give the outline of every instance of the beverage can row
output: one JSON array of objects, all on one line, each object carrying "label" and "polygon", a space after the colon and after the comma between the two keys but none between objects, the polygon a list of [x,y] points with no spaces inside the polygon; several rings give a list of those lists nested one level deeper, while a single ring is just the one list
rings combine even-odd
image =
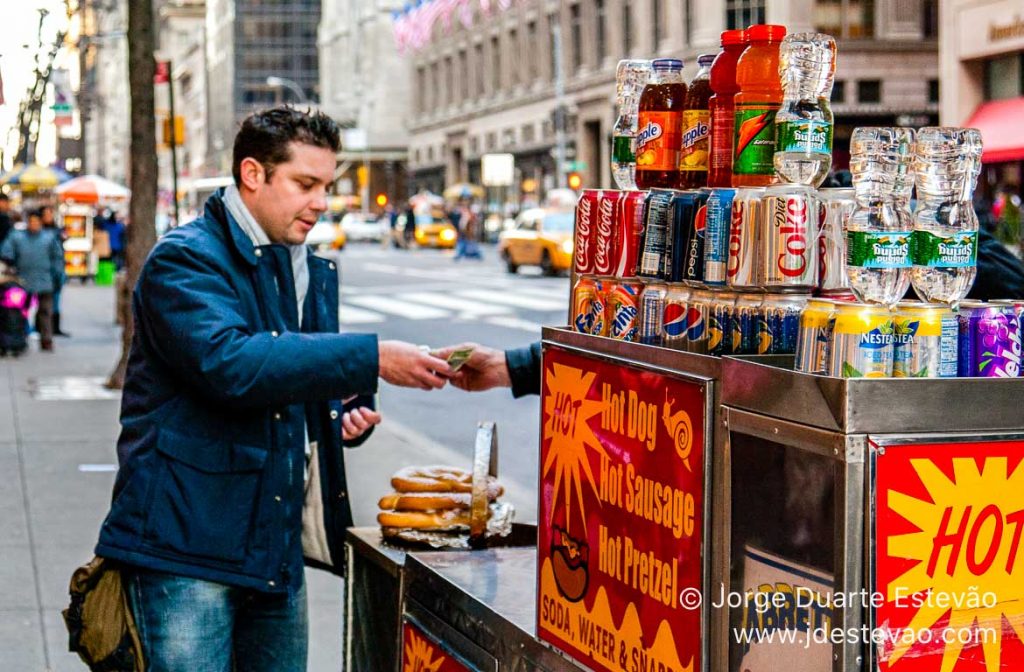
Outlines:
[{"label": "beverage can row", "polygon": [[641,236],[644,225],[646,192],[610,190],[584,190],[577,202],[575,213],[574,270],[578,275],[587,274],[625,278],[635,277]]},{"label": "beverage can row", "polygon": [[1024,302],[962,302],[957,312],[944,305],[907,301],[898,303],[893,311],[881,306],[816,298],[809,300],[800,317],[795,367],[799,371],[849,378],[866,377],[942,378],[965,377],[1021,377],[1021,343]]},{"label": "beverage can row", "polygon": [[639,300],[643,285],[636,281],[626,280],[596,279],[591,276],[582,276],[577,282],[573,290],[573,311],[572,328],[579,333],[610,337],[615,339],[634,342],[638,340],[640,320],[639,312],[640,306]]},{"label": "beverage can row", "polygon": [[675,283],[670,284],[655,282],[645,286],[640,301],[640,343],[717,356],[732,354],[791,354],[795,352],[800,313],[806,299],[798,295],[716,292]]}]

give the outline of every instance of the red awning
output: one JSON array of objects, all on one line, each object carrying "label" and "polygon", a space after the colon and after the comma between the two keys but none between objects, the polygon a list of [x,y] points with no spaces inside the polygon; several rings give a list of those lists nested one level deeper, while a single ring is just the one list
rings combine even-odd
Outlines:
[{"label": "red awning", "polygon": [[981,132],[984,149],[982,159],[984,163],[989,163],[1024,160],[1024,97],[991,101],[982,103],[963,126],[977,128]]}]

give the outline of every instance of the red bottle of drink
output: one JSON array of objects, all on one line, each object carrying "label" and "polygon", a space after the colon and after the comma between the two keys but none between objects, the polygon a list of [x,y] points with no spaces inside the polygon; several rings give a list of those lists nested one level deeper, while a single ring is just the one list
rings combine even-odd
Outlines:
[{"label": "red bottle of drink", "polygon": [[726,30],[721,35],[721,43],[723,50],[717,56],[711,67],[711,88],[714,93],[709,100],[709,106],[712,126],[708,181],[708,187],[731,187],[732,176],[734,121],[734,95],[740,90],[736,80],[736,68],[738,60],[747,44],[746,30]]}]

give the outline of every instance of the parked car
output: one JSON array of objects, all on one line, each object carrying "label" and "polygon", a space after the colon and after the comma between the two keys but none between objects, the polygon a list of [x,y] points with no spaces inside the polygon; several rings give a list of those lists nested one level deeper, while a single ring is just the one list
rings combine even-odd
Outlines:
[{"label": "parked car", "polygon": [[534,208],[523,211],[516,219],[514,227],[501,233],[498,245],[498,254],[505,262],[509,273],[516,273],[521,265],[539,265],[546,275],[554,275],[563,271],[568,271],[571,266],[573,257],[573,236],[574,214],[572,210]]},{"label": "parked car", "polygon": [[374,215],[357,212],[351,212],[344,215],[341,220],[341,227],[349,241],[362,241],[381,242],[385,235],[386,222]]},{"label": "parked car", "polygon": [[347,242],[347,237],[342,227],[327,216],[320,218],[311,230],[306,239],[306,244],[311,246],[318,251],[329,249],[342,250]]}]

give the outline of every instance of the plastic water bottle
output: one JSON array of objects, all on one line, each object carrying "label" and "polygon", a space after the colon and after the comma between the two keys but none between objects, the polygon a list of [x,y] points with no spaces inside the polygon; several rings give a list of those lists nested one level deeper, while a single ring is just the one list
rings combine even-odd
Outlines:
[{"label": "plastic water bottle", "polygon": [[980,169],[981,139],[978,130],[947,127],[928,127],[920,130],[917,140],[914,165],[918,202],[914,217],[912,282],[915,290],[923,300],[954,305],[964,298],[973,285],[977,270],[978,220],[973,208],[972,197]]},{"label": "plastic water bottle", "polygon": [[620,189],[627,190],[636,190],[635,174],[636,170],[635,153],[635,143],[638,127],[638,107],[640,95],[650,76],[652,62],[645,60],[621,60],[618,64],[616,73],[617,85],[616,94],[618,113],[618,118],[613,128],[612,153],[612,170],[613,178]]},{"label": "plastic water bottle", "polygon": [[785,36],[780,46],[779,74],[784,93],[783,102],[775,118],[776,150],[774,156],[775,172],[784,181],[818,188],[830,170],[833,133],[833,115],[830,108],[830,100],[834,77],[836,45],[832,36],[818,33],[797,33]]},{"label": "plastic water bottle", "polygon": [[900,176],[905,174],[913,157],[913,130],[904,128],[866,127],[855,129],[852,137],[850,166],[853,178],[856,207],[847,224],[847,272],[852,290],[861,301],[892,306],[901,299],[909,286],[910,250],[912,227],[911,215],[897,197],[897,187]]}]

